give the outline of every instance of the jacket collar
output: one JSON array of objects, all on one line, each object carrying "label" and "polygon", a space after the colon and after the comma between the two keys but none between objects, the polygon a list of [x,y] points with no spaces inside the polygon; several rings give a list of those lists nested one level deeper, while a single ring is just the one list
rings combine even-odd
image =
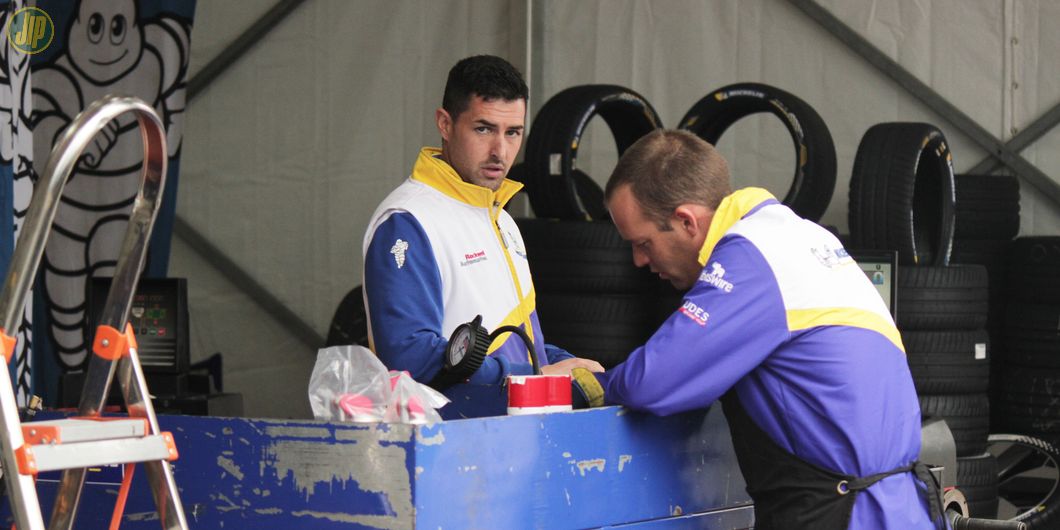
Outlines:
[{"label": "jacket collar", "polygon": [[734,224],[761,206],[771,203],[778,203],[775,197],[765,189],[753,187],[738,190],[722,200],[714,214],[707,236],[699,253],[699,262],[701,266],[705,266],[716,245],[725,234],[731,229]]},{"label": "jacket collar", "polygon": [[463,181],[453,168],[441,158],[441,152],[440,148],[424,147],[421,151],[414,166],[411,178],[425,184],[450,197],[464,203],[477,207],[492,208],[495,204],[502,208],[524,185],[505,178],[496,192],[480,186]]}]

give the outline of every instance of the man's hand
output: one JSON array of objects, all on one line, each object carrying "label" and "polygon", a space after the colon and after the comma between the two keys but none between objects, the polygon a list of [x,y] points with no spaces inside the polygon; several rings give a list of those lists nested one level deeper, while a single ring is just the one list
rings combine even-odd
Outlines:
[{"label": "man's hand", "polygon": [[541,367],[541,371],[543,375],[570,375],[573,368],[583,368],[592,372],[605,372],[604,368],[597,361],[580,358],[569,358],[558,362]]}]

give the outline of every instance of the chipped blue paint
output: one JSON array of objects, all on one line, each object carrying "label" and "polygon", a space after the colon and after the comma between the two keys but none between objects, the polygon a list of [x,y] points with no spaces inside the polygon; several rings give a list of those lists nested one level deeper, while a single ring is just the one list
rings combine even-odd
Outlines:
[{"label": "chipped blue paint", "polygon": [[[421,431],[421,435],[445,434],[443,446],[415,445],[416,465],[425,470],[416,476],[417,528],[588,528],[642,521],[649,521],[744,506],[726,517],[697,520],[687,528],[747,528],[752,520],[750,503],[732,451],[731,440],[720,407],[664,418],[611,407],[558,414],[471,419],[445,422]],[[467,466],[476,466],[475,471],[464,471]]]},{"label": "chipped blue paint", "polygon": [[[174,433],[180,456],[173,470],[191,528],[394,529],[425,528],[575,528],[641,525],[656,528],[734,529],[750,527],[751,510],[720,407],[661,419],[611,407],[567,413],[455,420],[424,427],[377,424],[343,424],[306,421],[159,416],[161,427]],[[116,493],[115,486],[86,485],[78,517],[78,528],[106,527]],[[142,470],[138,468],[122,528],[156,530],[158,522]],[[38,485],[47,510],[56,491],[54,484]]]}]

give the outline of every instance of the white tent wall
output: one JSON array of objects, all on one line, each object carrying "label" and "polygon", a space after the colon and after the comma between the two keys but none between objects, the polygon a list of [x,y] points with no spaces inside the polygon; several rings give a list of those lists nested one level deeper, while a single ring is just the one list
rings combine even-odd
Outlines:
[{"label": "white tent wall", "polygon": [[[575,84],[608,83],[631,87],[651,101],[667,126],[674,126],[692,104],[716,87],[750,80],[775,85],[803,98],[821,114],[835,139],[838,163],[837,189],[823,221],[845,231],[848,182],[858,142],[868,126],[885,121],[926,121],[938,125],[951,141],[958,172],[979,163],[985,151],[850,50],[785,0],[579,0],[531,0],[530,42],[525,38],[528,0],[375,1],[309,0],[189,104],[178,205],[179,214],[324,336],[338,300],[361,280],[361,241],[368,218],[380,200],[407,176],[419,146],[439,144],[433,120],[449,66],[459,58],[480,52],[508,56],[530,76],[533,110],[558,91]],[[1060,2],[1020,0],[826,0],[821,4],[997,137],[1006,140],[1060,100]],[[170,274],[189,278],[193,361],[221,350],[225,357],[226,390],[244,393],[247,416],[307,417],[306,389],[314,350],[289,334],[176,237]],[[787,134],[774,117],[740,120],[718,143],[733,163],[736,185],[762,185],[782,195],[790,181],[794,157]],[[192,44],[192,75],[273,4],[272,0],[239,3],[199,0]],[[616,159],[612,140],[601,120],[593,120],[577,164],[602,184]],[[1023,182],[1024,234],[1056,234],[1060,225],[1058,206]],[[1022,154],[1048,174],[1060,174],[1060,132],[1051,131]]]},{"label": "white tent wall", "polygon": [[[544,10],[542,94],[551,95],[569,86],[587,83],[604,83],[624,85],[644,95],[655,107],[665,125],[674,127],[694,103],[715,89],[731,83],[750,81],[774,85],[804,99],[820,114],[831,131],[837,150],[837,187],[822,222],[846,230],[848,182],[860,138],[872,124],[891,121],[922,121],[938,125],[950,140],[958,173],[977,164],[987,153],[953,126],[841,43],[791,3],[782,0],[704,2],[693,0],[669,0],[646,2],[597,0],[576,2],[548,1]],[[819,3],[994,135],[1005,140],[1060,100],[1060,58],[1038,51],[1060,49],[1060,40],[1055,31],[1060,19],[1058,3],[990,0],[852,1],[830,0]],[[777,117],[761,114],[736,123],[722,136],[718,147],[730,161],[736,186],[759,185],[782,197],[790,186],[795,158],[790,139]],[[616,161],[614,144],[602,120],[595,120],[579,149],[578,165],[602,184]],[[1059,226],[1056,206],[1029,189],[1024,223],[1047,233]],[[1060,133],[1053,132],[1053,150],[1046,147],[1049,138],[1040,139],[1034,152],[1053,153]],[[1060,173],[1056,160],[1041,169]]]},{"label": "white tent wall", "polygon": [[[1010,2],[1005,5],[1014,4],[1012,11],[1013,27],[1009,40],[1010,47],[1006,51],[1013,71],[1007,82],[1013,95],[1009,103],[1009,120],[998,134],[1007,138],[1030,124],[1040,115],[1060,102],[1060,31],[1060,2],[1047,0]],[[1060,235],[1060,208],[1031,186],[1023,184],[1022,188],[1021,217],[1021,235]],[[1060,128],[1054,128],[1021,154],[1055,180],[1060,179]]]}]

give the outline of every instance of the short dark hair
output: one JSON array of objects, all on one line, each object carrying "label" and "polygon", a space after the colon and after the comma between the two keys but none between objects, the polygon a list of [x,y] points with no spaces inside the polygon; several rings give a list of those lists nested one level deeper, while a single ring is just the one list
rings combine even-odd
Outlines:
[{"label": "short dark hair", "polygon": [[488,101],[499,99],[506,101],[527,100],[529,92],[521,73],[507,61],[499,57],[488,55],[477,55],[460,60],[450,69],[443,96],[442,107],[450,116],[455,121],[459,115],[469,107],[472,96],[477,95]]},{"label": "short dark hair", "polygon": [[605,202],[609,202],[614,192],[622,185],[630,185],[634,197],[640,205],[645,216],[656,223],[661,231],[671,230],[669,219],[679,205],[688,203],[699,204],[716,211],[723,198],[731,193],[730,177],[727,162],[712,145],[688,131],[658,129],[644,136],[627,149],[621,157],[607,183],[605,191]]}]

